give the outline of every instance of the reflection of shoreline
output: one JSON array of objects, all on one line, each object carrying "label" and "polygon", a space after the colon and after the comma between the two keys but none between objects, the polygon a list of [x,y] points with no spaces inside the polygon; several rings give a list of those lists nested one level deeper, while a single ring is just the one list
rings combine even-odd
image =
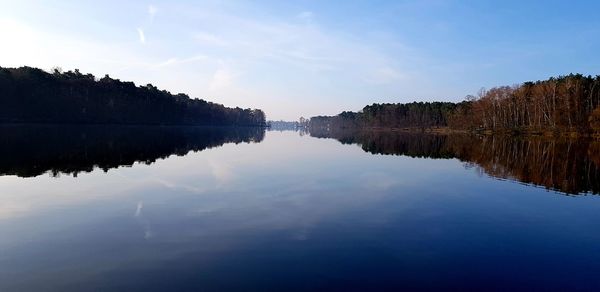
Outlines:
[{"label": "reflection of shoreline", "polygon": [[535,185],[570,194],[580,194],[587,193],[600,194],[600,141],[591,139],[552,138],[539,136],[523,137],[459,135],[455,134],[449,135],[396,131],[376,131],[344,130],[328,131],[311,129],[311,136],[321,138],[333,138],[345,144],[357,144],[366,152],[373,154],[394,155],[439,159],[450,159],[455,158],[465,163],[465,167],[476,167],[479,171],[492,177],[512,180]]},{"label": "reflection of shoreline", "polygon": [[191,151],[199,151],[220,146],[226,143],[242,143],[261,142],[264,137],[264,128],[255,127],[188,127],[158,126],[106,126],[102,125],[82,126],[2,125],[0,129],[0,175],[16,175],[22,177],[31,177],[50,172],[54,175],[62,173],[76,175],[80,172],[89,172],[96,168],[107,170],[121,166],[130,166],[137,162],[152,164],[158,159],[164,159],[174,154],[182,157]]}]

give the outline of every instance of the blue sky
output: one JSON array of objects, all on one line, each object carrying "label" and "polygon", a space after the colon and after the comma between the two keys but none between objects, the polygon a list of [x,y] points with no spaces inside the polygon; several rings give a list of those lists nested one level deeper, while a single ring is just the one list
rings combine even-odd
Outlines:
[{"label": "blue sky", "polygon": [[0,66],[13,67],[26,65],[49,69],[57,65],[67,70],[76,68],[100,76],[106,75],[143,84],[150,83],[174,93],[180,92],[226,105],[264,109],[270,119],[296,120],[299,116],[330,115],[345,110],[359,110],[365,105],[377,102],[402,102],[439,100],[458,101],[484,87],[513,84],[574,72],[595,75],[600,74],[600,2],[594,1],[309,1],[0,1]]}]

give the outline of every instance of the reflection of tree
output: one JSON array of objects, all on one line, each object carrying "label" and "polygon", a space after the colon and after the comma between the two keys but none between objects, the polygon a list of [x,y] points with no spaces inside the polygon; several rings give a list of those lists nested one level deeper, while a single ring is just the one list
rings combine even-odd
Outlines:
[{"label": "reflection of tree", "polygon": [[476,163],[486,173],[492,176],[517,180],[526,183],[530,183],[565,192],[575,194],[585,192],[600,193],[600,165],[593,161],[598,159],[587,150],[596,147],[597,141],[584,140],[531,138],[510,139],[497,137],[485,137],[478,143],[469,156],[461,159]]},{"label": "reflection of tree", "polygon": [[443,149],[446,143],[446,136],[438,135],[425,135],[417,133],[407,132],[373,131],[366,131],[346,129],[338,129],[334,131],[325,131],[312,128],[310,131],[311,136],[322,138],[334,138],[345,144],[359,144],[364,151],[374,154],[399,155],[414,157],[439,158],[451,158],[455,156],[446,149]]},{"label": "reflection of tree", "polygon": [[136,162],[149,164],[172,155],[184,155],[191,151],[199,151],[220,146],[226,143],[259,142],[264,138],[264,129],[249,127],[234,128],[230,127],[215,128],[211,127],[175,127],[111,126],[0,126],[0,175],[36,176],[49,171],[53,174],[66,173],[76,175],[80,172],[88,172],[97,167],[105,171],[122,166],[130,166]]},{"label": "reflection of tree", "polygon": [[600,142],[587,139],[558,139],[539,137],[520,138],[501,136],[441,135],[418,133],[382,131],[359,131],[338,130],[334,131],[310,131],[313,137],[334,138],[343,143],[358,144],[367,152],[375,154],[402,155],[414,157],[437,158],[456,158],[466,163],[466,166],[475,166],[482,172],[494,177],[516,180],[525,183],[529,183],[572,194],[590,192],[596,194],[600,193]]}]

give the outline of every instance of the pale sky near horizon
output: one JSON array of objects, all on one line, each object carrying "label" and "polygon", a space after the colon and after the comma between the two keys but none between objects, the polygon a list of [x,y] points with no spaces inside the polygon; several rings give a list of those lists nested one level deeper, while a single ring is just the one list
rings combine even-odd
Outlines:
[{"label": "pale sky near horizon", "polygon": [[47,70],[57,66],[69,71],[78,67],[81,72],[133,81],[138,85],[150,83],[174,93],[181,93],[230,106],[258,108],[265,110],[268,119],[297,120],[300,116],[333,115],[345,110],[358,110],[373,102],[458,101],[484,87],[513,84],[576,72],[593,75],[600,74],[600,16],[600,1],[462,1],[454,0],[406,1],[120,1],[0,1],[0,67],[34,66]]}]

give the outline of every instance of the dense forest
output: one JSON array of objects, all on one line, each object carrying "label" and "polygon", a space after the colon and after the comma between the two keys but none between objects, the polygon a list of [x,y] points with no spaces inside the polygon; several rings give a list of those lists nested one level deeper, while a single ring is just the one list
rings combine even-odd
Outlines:
[{"label": "dense forest", "polygon": [[415,102],[406,104],[375,104],[364,107],[361,112],[352,112],[346,111],[336,116],[319,116],[310,118],[310,128],[325,128],[329,127],[340,128],[361,128],[365,127],[382,128],[416,128],[439,127],[448,126],[447,118],[451,113],[457,109],[458,105],[450,102]]},{"label": "dense forest", "polygon": [[487,90],[482,89],[477,96],[468,96],[465,101],[459,103],[441,102],[417,102],[405,104],[375,104],[365,107],[361,112],[344,112],[336,116],[318,116],[310,119],[310,128],[420,128],[447,127],[451,129],[475,131],[539,133],[544,132],[575,132],[579,133],[600,132],[600,76],[595,77],[572,74],[542,81],[528,82],[519,85],[498,87]]},{"label": "dense forest", "polygon": [[587,193],[600,194],[600,141],[588,138],[546,137],[542,136],[512,137],[501,135],[439,134],[380,130],[380,131],[348,129],[310,129],[310,135],[319,138],[334,138],[344,144],[357,144],[366,152],[379,155],[393,155],[437,159],[457,159],[463,162],[465,167],[474,169],[481,174],[540,186],[569,194],[583,194]]},{"label": "dense forest", "polygon": [[81,124],[133,124],[156,125],[207,125],[230,126],[265,126],[265,115],[261,110],[255,109],[228,108],[222,105],[199,99],[193,99],[184,94],[173,94],[164,90],[160,90],[153,85],[137,86],[133,83],[111,78],[107,75],[99,79],[90,74],[82,74],[78,70],[63,72],[59,69],[55,69],[50,73],[32,67],[0,68],[0,123],[58,123]]},{"label": "dense forest", "polygon": [[467,129],[482,129],[494,131],[508,130],[541,132],[548,131],[560,131],[577,132],[600,131],[600,76],[595,77],[571,74],[571,75],[534,82],[528,82],[511,87],[507,86],[498,87],[487,90],[481,90],[477,97],[471,97],[448,117],[449,127]]}]

